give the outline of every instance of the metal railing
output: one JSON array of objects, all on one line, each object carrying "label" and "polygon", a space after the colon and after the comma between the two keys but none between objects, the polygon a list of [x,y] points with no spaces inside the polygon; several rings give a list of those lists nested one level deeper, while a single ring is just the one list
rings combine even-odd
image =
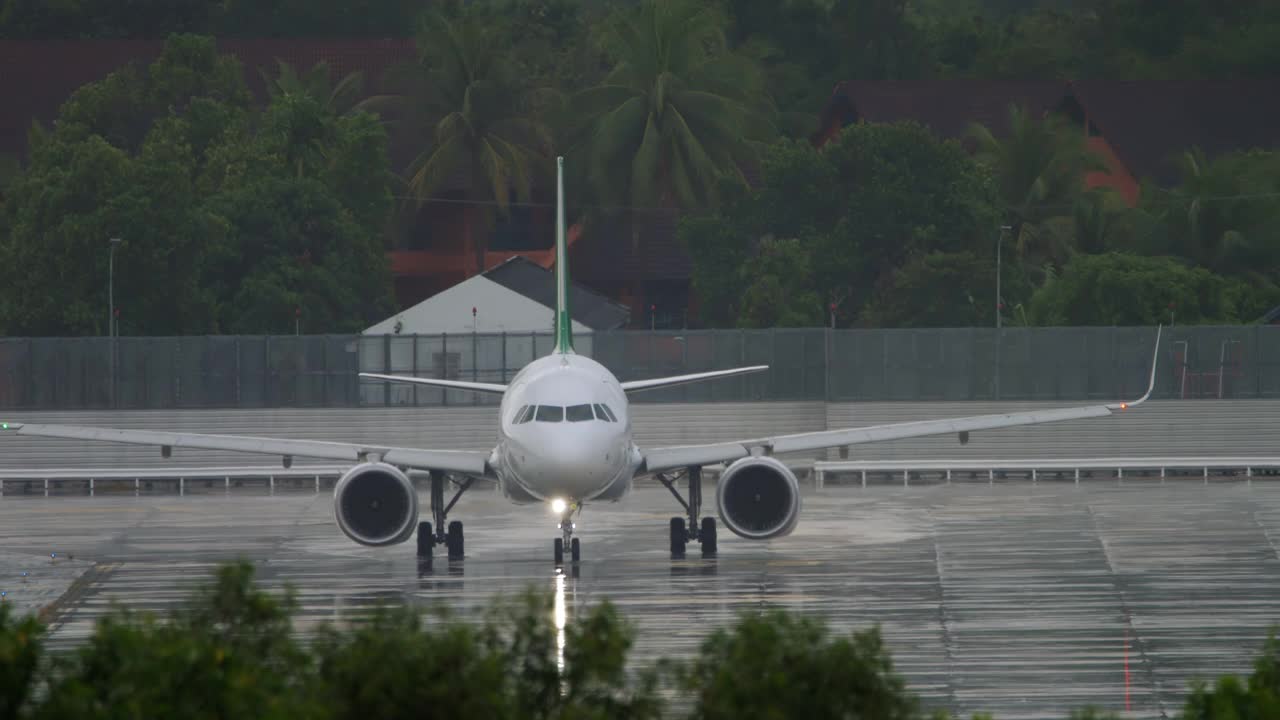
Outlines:
[{"label": "metal railing", "polygon": [[1067,475],[1078,484],[1083,473],[1087,478],[1097,473],[1123,480],[1126,474],[1157,476],[1163,480],[1173,474],[1194,474],[1207,482],[1211,476],[1241,476],[1251,478],[1258,474],[1275,474],[1280,471],[1280,457],[1222,457],[1103,458],[1097,459],[1038,459],[1016,460],[1001,459],[848,461],[818,461],[813,464],[813,481],[816,489],[823,489],[827,474],[859,474],[863,488],[867,486],[869,474],[899,478],[908,486],[913,475],[917,478],[932,476],[950,483],[954,474],[968,475],[994,483],[996,479],[1025,478],[1035,482],[1047,475],[1062,479]]}]

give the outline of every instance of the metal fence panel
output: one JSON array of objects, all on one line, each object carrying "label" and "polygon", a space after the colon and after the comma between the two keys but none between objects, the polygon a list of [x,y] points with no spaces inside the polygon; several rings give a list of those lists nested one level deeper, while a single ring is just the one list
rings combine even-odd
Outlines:
[{"label": "metal fence panel", "polygon": [[[759,364],[770,365],[768,372],[635,394],[634,402],[817,401],[1107,401],[1137,397],[1146,390],[1154,328],[1015,328],[931,329],[776,329],[613,331],[578,338],[577,352],[598,360],[624,381]],[[0,409],[214,408],[488,405],[500,402],[497,395],[358,379],[359,371],[508,384],[525,364],[552,351],[552,333],[424,335],[420,336],[259,336],[0,339]],[[1280,328],[1265,326],[1181,326],[1165,330],[1155,396],[1165,398],[1280,398]]]}]

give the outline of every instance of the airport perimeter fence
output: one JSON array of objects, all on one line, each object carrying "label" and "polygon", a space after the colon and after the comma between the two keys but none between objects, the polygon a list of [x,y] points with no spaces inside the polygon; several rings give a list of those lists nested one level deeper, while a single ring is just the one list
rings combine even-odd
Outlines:
[{"label": "airport perimeter fence", "polygon": [[[1118,400],[1140,396],[1146,389],[1155,332],[1153,328],[1050,328],[875,330],[783,329],[749,330],[613,331],[577,339],[578,352],[595,358],[624,380],[760,364],[770,365],[769,372],[634,394],[635,402],[1038,400]],[[0,408],[30,410],[474,405],[497,403],[497,396],[363,380],[356,376],[361,371],[506,383],[527,363],[551,350],[554,338],[548,333],[423,336],[235,336],[0,339]],[[1161,398],[1280,398],[1280,326],[1184,326],[1165,329],[1155,396]]]}]

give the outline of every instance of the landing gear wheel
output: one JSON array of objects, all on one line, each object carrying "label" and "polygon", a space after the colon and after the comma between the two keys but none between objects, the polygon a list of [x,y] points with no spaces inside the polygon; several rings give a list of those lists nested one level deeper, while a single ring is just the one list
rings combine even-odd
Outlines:
[{"label": "landing gear wheel", "polygon": [[683,558],[685,554],[687,539],[687,533],[685,519],[681,517],[673,517],[670,521],[670,547],[672,558]]},{"label": "landing gear wheel", "polygon": [[571,561],[577,564],[580,560],[580,542],[578,538],[573,538],[571,542]]},{"label": "landing gear wheel", "polygon": [[431,522],[419,522],[417,534],[417,555],[421,558],[432,558],[435,542],[435,538]]},{"label": "landing gear wheel", "polygon": [[449,523],[448,530],[446,537],[446,544],[449,560],[461,560],[464,556],[464,545],[463,524],[459,521],[453,521]]},{"label": "landing gear wheel", "polygon": [[701,521],[701,526],[699,537],[703,557],[711,557],[715,556],[717,552],[716,521],[714,517],[704,517]]},{"label": "landing gear wheel", "polygon": [[555,538],[553,546],[554,563],[558,566],[563,564],[564,554],[564,544],[562,538]]},{"label": "landing gear wheel", "polygon": [[461,483],[450,501],[445,503],[446,473],[432,470],[430,474],[430,508],[433,522],[420,522],[418,528],[418,557],[430,558],[435,545],[442,544],[446,547],[449,561],[461,560],[464,556],[463,524],[458,521],[448,522],[446,531],[447,515],[459,499],[473,484],[474,478],[468,477]]}]

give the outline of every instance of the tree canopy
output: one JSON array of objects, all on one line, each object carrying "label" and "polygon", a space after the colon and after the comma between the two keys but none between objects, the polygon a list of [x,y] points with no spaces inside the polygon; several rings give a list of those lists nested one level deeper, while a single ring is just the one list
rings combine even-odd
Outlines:
[{"label": "tree canopy", "polygon": [[[630,658],[636,630],[607,598],[556,622],[550,595],[530,589],[513,598],[496,600],[481,616],[455,616],[441,610],[423,612],[410,607],[384,606],[339,624],[326,623],[306,637],[292,623],[298,607],[294,592],[268,593],[256,584],[252,564],[242,561],[221,566],[212,582],[199,586],[185,601],[159,614],[116,608],[97,622],[85,644],[55,655],[47,648],[45,627],[34,618],[15,618],[8,604],[0,600],[0,716],[9,720],[91,720],[128,717],[230,717],[255,719],[354,720],[359,718],[482,717],[498,720],[627,720],[827,717],[914,720],[948,717],[943,710],[928,710],[905,683],[878,628],[837,634],[820,619],[769,607],[746,613],[714,631],[687,656],[666,658],[645,667]],[[1186,720],[1227,720],[1275,717],[1280,707],[1280,643],[1273,633],[1263,645],[1248,677],[1224,676],[1192,685],[1180,716]],[[1035,708],[1080,720],[1114,720],[1118,717],[1095,708]]]},{"label": "tree canopy", "polygon": [[[571,214],[587,221],[584,237],[601,237],[591,221],[606,215],[628,220],[635,252],[653,211],[679,211],[699,309],[690,319],[702,325],[876,325],[987,324],[999,310],[1048,323],[1058,312],[1030,313],[1033,293],[1069,276],[1096,278],[1096,258],[1111,253],[1206,271],[1236,299],[1201,303],[1212,312],[1179,314],[1181,321],[1250,322],[1280,289],[1280,160],[1274,147],[1219,154],[1179,147],[1181,176],[1169,185],[1144,184],[1137,204],[1097,184],[1106,163],[1076,122],[1010,106],[1008,129],[975,125],[961,143],[944,142],[922,127],[858,122],[818,151],[808,145],[833,84],[844,79],[1265,78],[1280,73],[1280,6],[1264,0],[1207,3],[1190,0],[831,0],[641,0],[445,0],[427,7],[403,0],[303,3],[292,0],[134,0],[129,3],[0,1],[0,38],[168,38],[162,55],[147,67],[127,66],[72,93],[51,128],[32,130],[26,152],[0,157],[0,270],[12,290],[0,303],[0,332],[49,334],[105,332],[107,239],[120,236],[116,287],[124,333],[288,332],[301,306],[304,328],[332,332],[357,329],[392,309],[383,238],[416,221],[425,201],[461,202],[480,265],[495,221],[522,222],[510,208],[545,203],[555,155],[566,155]],[[266,75],[266,97],[253,98],[239,61],[216,52],[213,36],[252,38],[414,37],[419,57],[385,78],[336,77],[327,64],[249,69]],[[1073,323],[1110,323],[1115,312],[1073,310]],[[1002,298],[994,289],[997,246]]]},{"label": "tree canopy", "polygon": [[[910,324],[927,322],[936,299],[911,289],[912,283],[898,276],[918,271],[923,257],[936,253],[971,253],[974,260],[994,255],[998,199],[992,178],[957,143],[941,141],[920,125],[904,123],[892,125],[859,124],[846,129],[838,138],[818,151],[806,142],[784,140],[768,148],[759,187],[741,194],[717,213],[684,221],[679,232],[694,260],[694,286],[715,322],[737,321],[742,326],[770,325],[784,318],[824,323],[834,308],[841,324],[869,321],[872,316],[893,317]],[[977,321],[994,302],[994,297],[973,304],[967,322]],[[956,278],[977,289],[980,277]],[[881,309],[863,316],[873,305]],[[899,308],[886,316],[888,306]]]},{"label": "tree canopy", "polygon": [[81,90],[66,103],[52,130],[34,130],[28,168],[7,189],[4,209],[5,236],[0,237],[0,273],[10,290],[0,302],[0,331],[33,335],[105,333],[110,237],[124,240],[116,252],[114,291],[121,332],[148,334],[290,332],[298,309],[318,328],[357,330],[389,311],[389,280],[380,231],[391,204],[384,129],[367,114],[337,116],[318,99],[304,94],[279,95],[261,112],[252,111],[235,60],[218,56],[210,39],[176,35],[145,73],[129,67]]}]

